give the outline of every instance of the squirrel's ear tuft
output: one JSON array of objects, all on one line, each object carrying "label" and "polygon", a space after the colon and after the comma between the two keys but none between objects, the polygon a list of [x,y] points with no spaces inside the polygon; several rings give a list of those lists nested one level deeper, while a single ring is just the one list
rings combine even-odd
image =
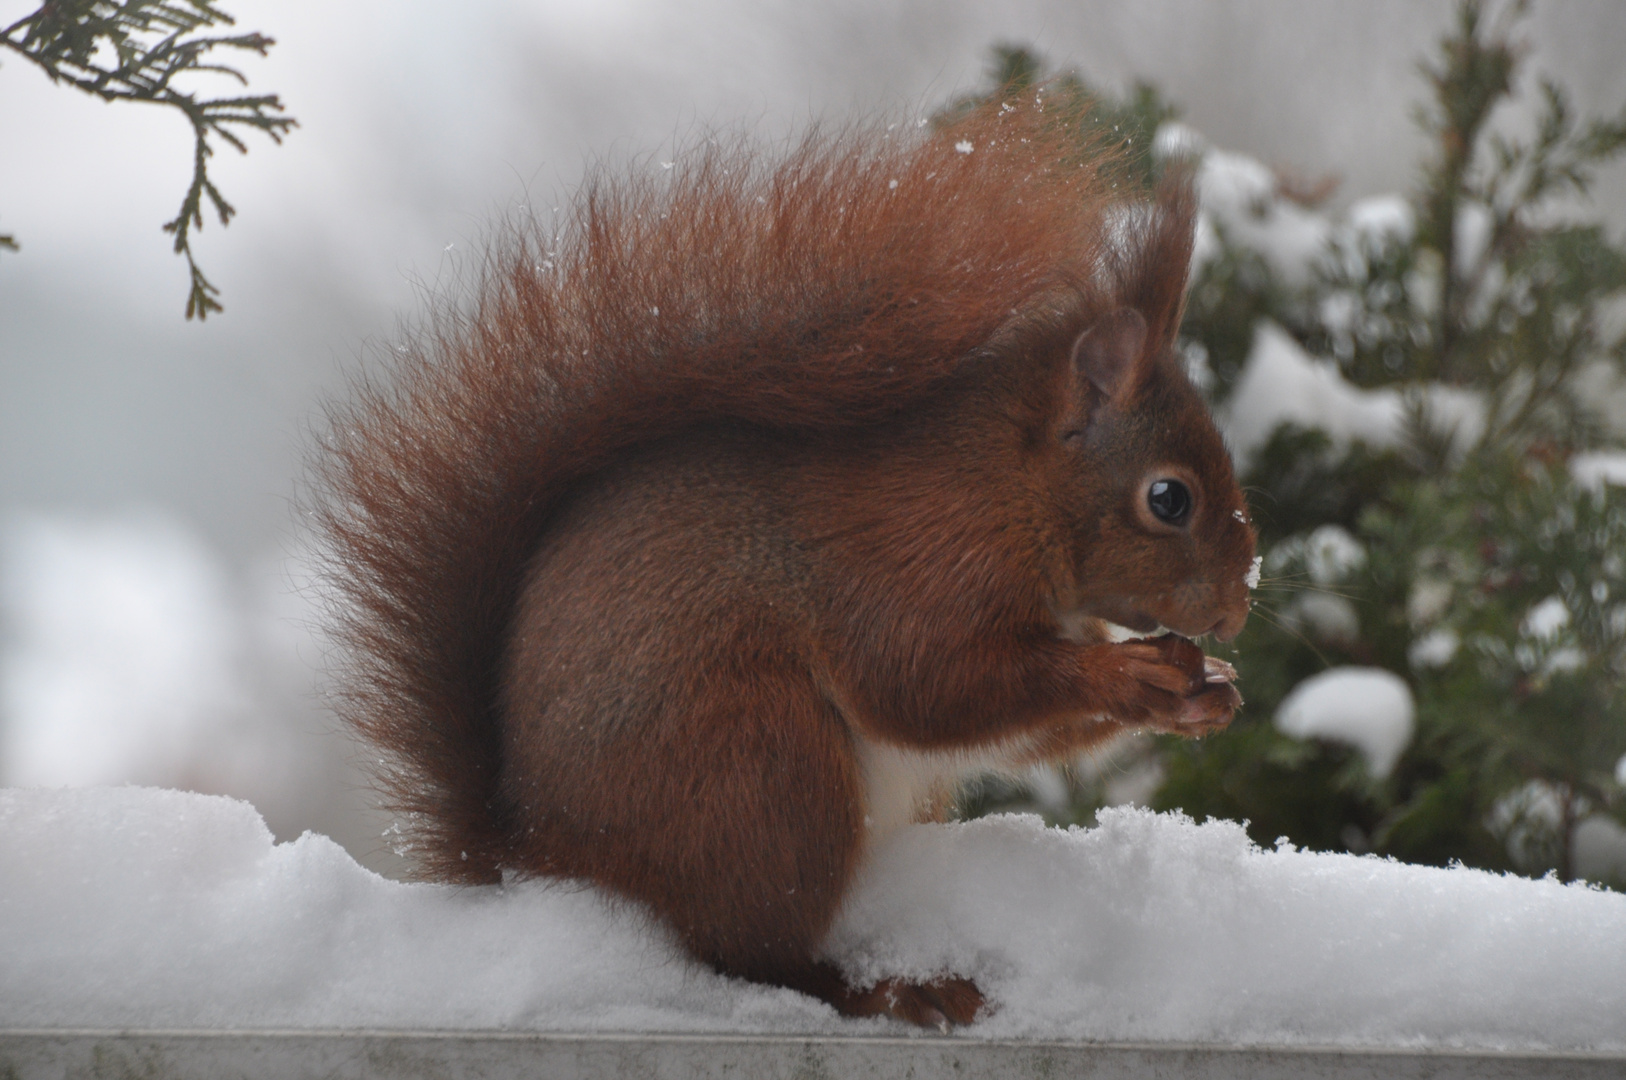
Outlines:
[{"label": "squirrel's ear tuft", "polygon": [[1139,369],[1144,365],[1148,328],[1145,318],[1134,308],[1124,306],[1099,319],[1081,334],[1073,346],[1072,367],[1081,389],[1083,383],[1091,384],[1106,400],[1117,400],[1130,391],[1139,380]]}]

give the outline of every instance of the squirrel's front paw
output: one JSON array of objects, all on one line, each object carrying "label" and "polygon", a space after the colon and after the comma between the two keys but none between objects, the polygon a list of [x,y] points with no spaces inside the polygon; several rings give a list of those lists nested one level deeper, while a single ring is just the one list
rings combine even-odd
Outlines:
[{"label": "squirrel's front paw", "polygon": [[1207,656],[1189,640],[1171,633],[1156,638],[1134,639],[1116,645],[1124,661],[1123,671],[1142,686],[1137,716],[1123,718],[1154,730],[1190,736],[1202,735],[1227,725],[1243,700],[1231,682],[1236,678],[1235,669],[1225,661]]}]

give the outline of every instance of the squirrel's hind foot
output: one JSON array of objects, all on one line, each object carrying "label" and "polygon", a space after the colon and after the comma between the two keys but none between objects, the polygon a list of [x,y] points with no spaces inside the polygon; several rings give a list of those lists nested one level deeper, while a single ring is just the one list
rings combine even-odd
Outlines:
[{"label": "squirrel's hind foot", "polygon": [[841,1014],[850,1017],[889,1017],[945,1033],[955,1027],[967,1025],[992,1011],[980,990],[972,980],[956,977],[945,977],[923,982],[914,982],[899,978],[887,978],[863,989],[851,988],[834,965],[821,962],[815,964],[800,977],[784,980],[784,984],[827,1002]]},{"label": "squirrel's hind foot", "polygon": [[842,999],[831,1003],[844,1015],[857,1017],[870,1016],[887,1016],[946,1034],[954,1027],[971,1024],[986,1007],[986,1001],[976,984],[970,980],[956,977],[946,977],[920,983],[899,979],[884,979],[867,989],[846,991]]}]

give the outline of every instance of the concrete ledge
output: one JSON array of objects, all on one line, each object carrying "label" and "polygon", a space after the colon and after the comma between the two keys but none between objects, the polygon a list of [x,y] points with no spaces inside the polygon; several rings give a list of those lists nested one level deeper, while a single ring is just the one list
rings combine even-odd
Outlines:
[{"label": "concrete ledge", "polygon": [[1092,1080],[1381,1080],[1519,1080],[1532,1077],[1595,1080],[1626,1077],[1626,1055],[1549,1054],[1141,1044],[1096,1044],[990,1041],[953,1037],[833,1037],[527,1034],[492,1032],[303,1031],[105,1031],[101,1030],[0,1030],[0,1080],[449,1080],[608,1080],[728,1078],[743,1080],[817,1080],[848,1077],[884,1080],[1083,1077]]}]

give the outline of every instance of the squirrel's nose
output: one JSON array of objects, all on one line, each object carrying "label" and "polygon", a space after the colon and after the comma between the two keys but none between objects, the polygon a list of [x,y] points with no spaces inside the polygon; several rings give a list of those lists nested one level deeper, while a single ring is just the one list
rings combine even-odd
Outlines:
[{"label": "squirrel's nose", "polygon": [[1221,641],[1230,641],[1239,634],[1246,622],[1251,605],[1245,597],[1241,603],[1235,606],[1214,623],[1209,632]]}]

